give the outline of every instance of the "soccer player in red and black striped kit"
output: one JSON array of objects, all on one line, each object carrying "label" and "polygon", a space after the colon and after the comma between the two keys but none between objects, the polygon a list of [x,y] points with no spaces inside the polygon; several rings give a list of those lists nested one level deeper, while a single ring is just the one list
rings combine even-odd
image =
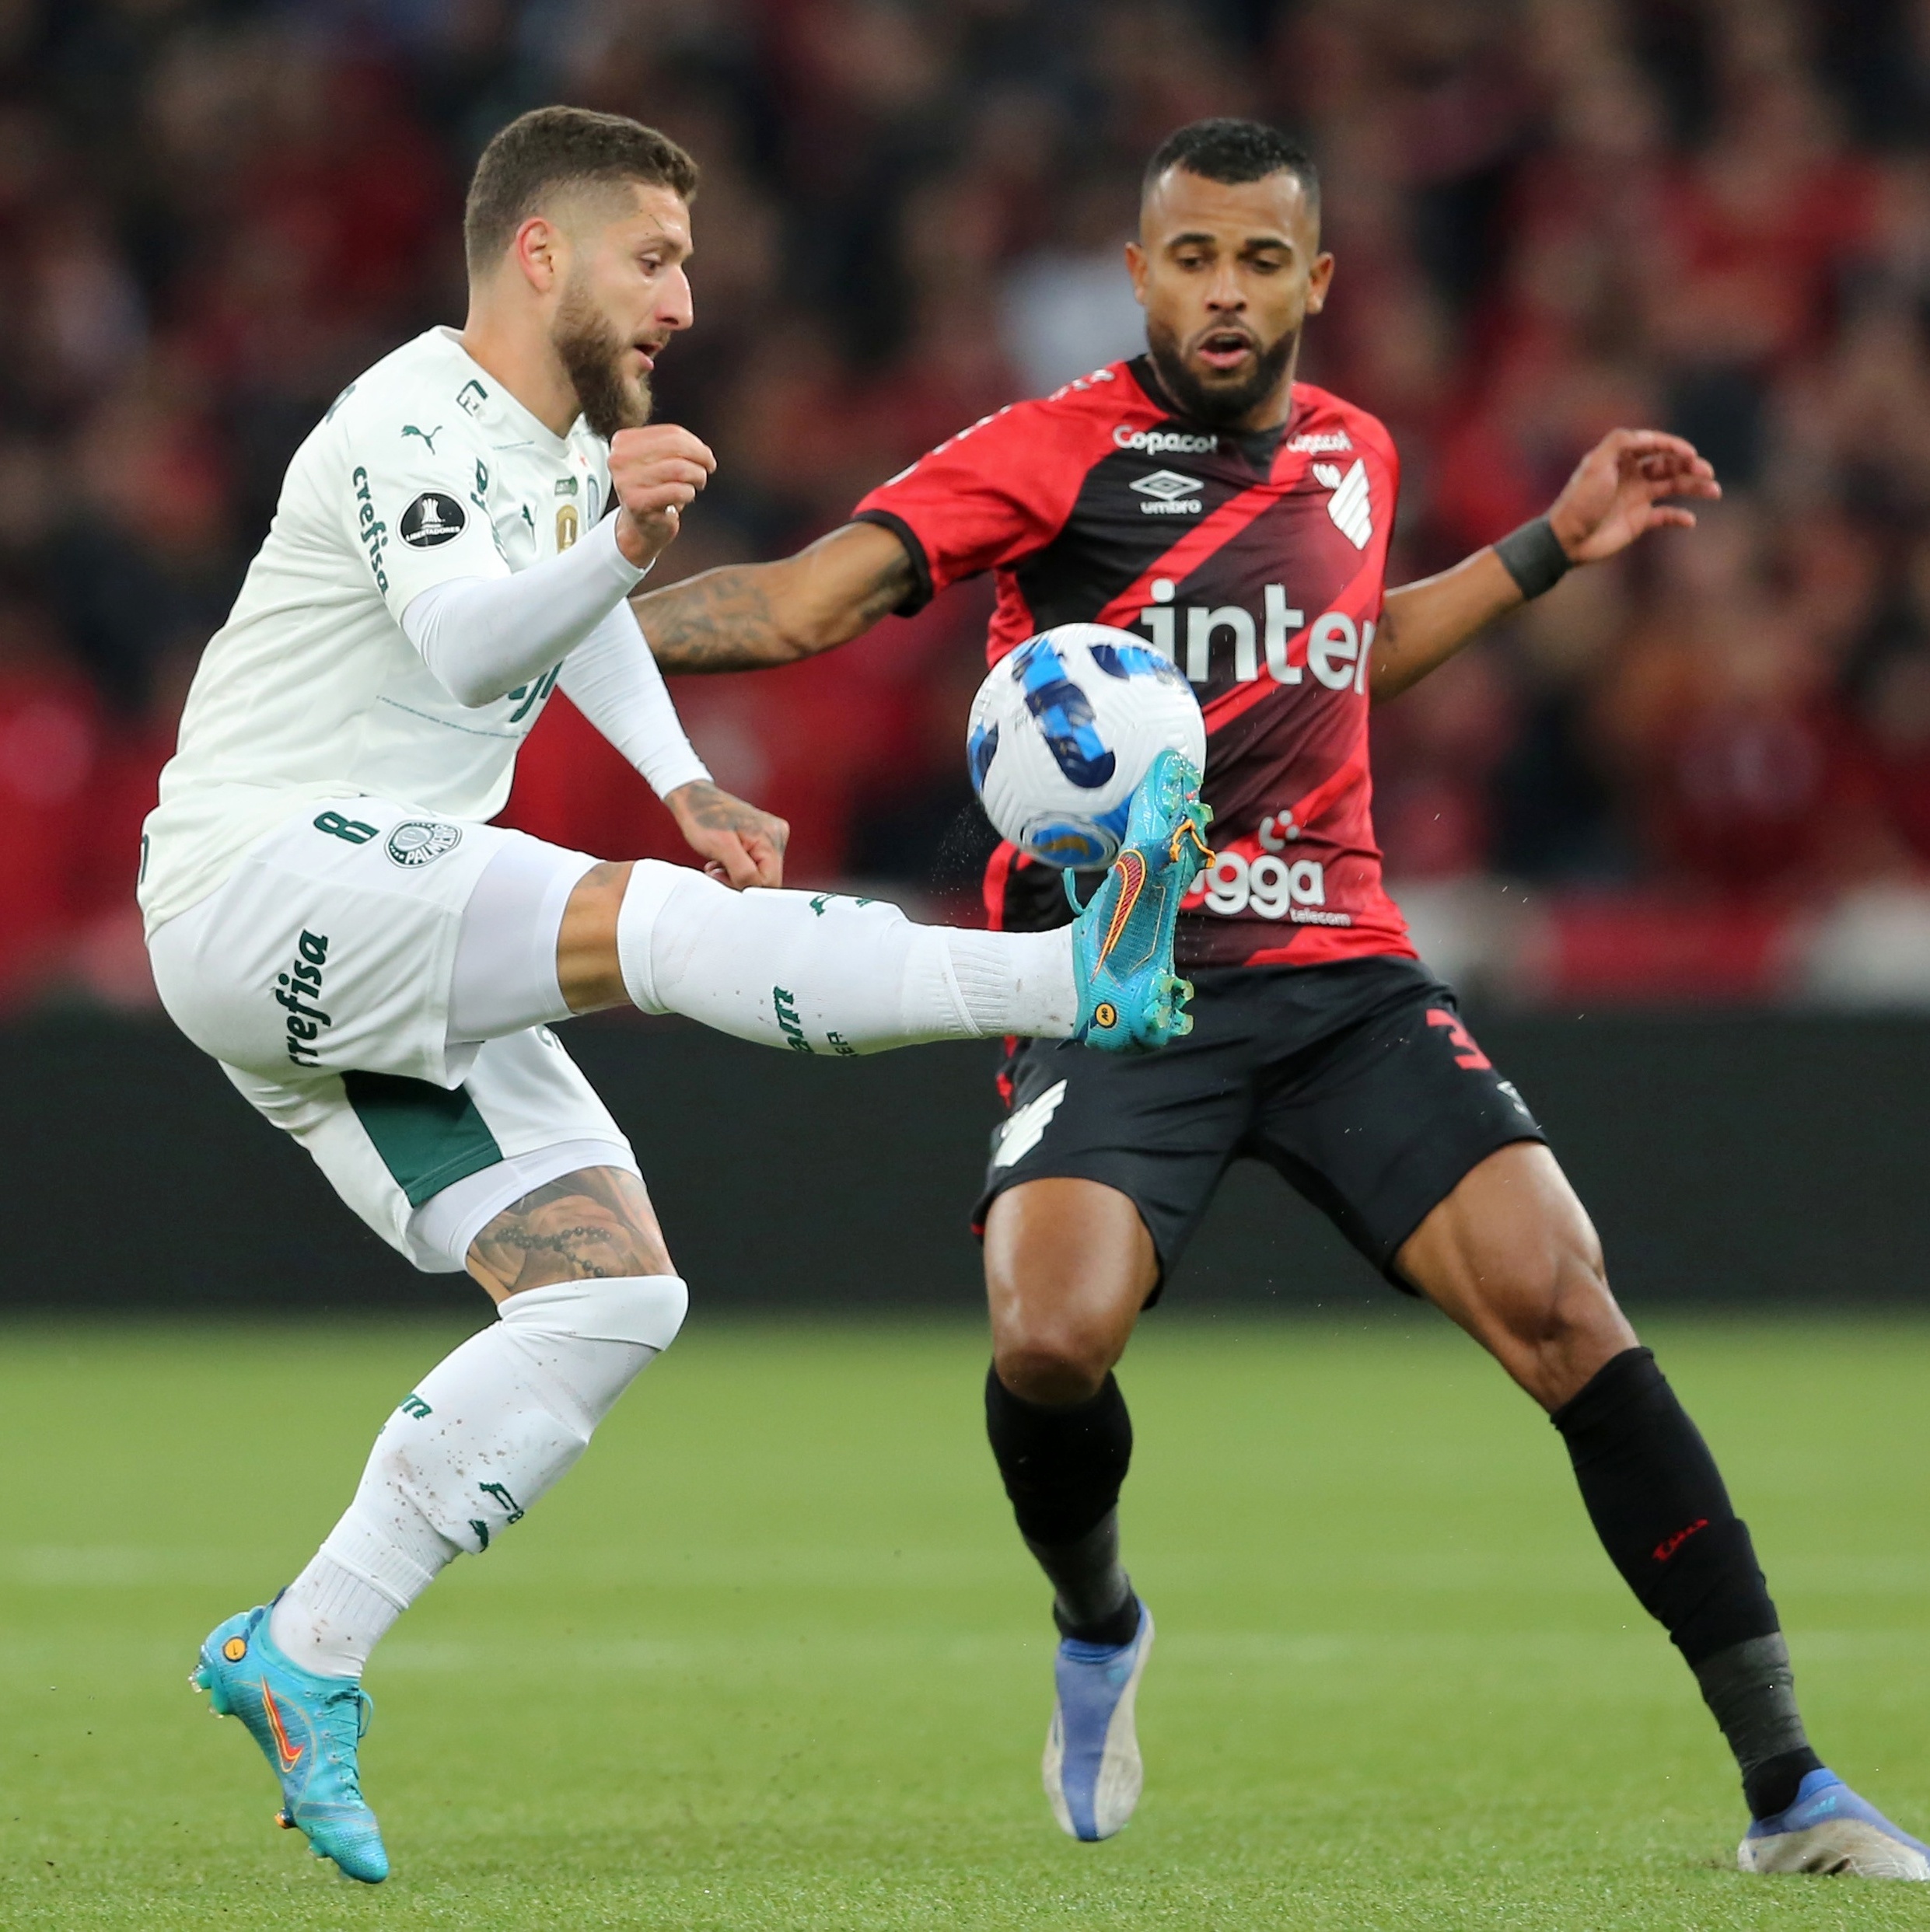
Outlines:
[{"label": "soccer player in red and black striped kit", "polygon": [[[974,573],[995,573],[991,659],[1053,624],[1097,620],[1141,634],[1174,657],[1199,691],[1209,732],[1205,785],[1218,857],[1182,918],[1180,960],[1197,983],[1191,1036],[1145,1059],[1110,1061],[1048,1041],[1019,1044],[981,1208],[995,1352],[985,1389],[989,1437],[1023,1537],[1054,1585],[1060,1644],[1045,1775],[1061,1825],[1082,1839],[1107,1836],[1129,1818],[1141,1784],[1132,1706],[1152,1626],[1120,1563],[1117,1507],[1132,1434],[1114,1367],[1234,1158],[1263,1159],[1317,1206],[1397,1287],[1427,1297],[1477,1340],[1551,1416],[1609,1557],[1681,1651],[1736,1757],[1753,1822],[1739,1851],[1745,1870],[1836,1870],[1930,1879],[1924,1850],[1826,1771],[1804,1734],[1775,1608],[1708,1448],[1610,1294],[1596,1235],[1525,1102],[1470,1036],[1452,993],[1420,963],[1383,880],[1369,810],[1368,711],[1434,669],[1491,620],[1655,528],[1695,521],[1678,500],[1719,494],[1710,466],[1677,437],[1618,430],[1587,455],[1546,515],[1432,578],[1384,589],[1399,460],[1386,430],[1363,410],[1293,378],[1302,324],[1323,306],[1334,264],[1320,248],[1317,176],[1300,148],[1260,124],[1215,119],[1180,130],[1151,160],[1129,267],[1147,317],[1149,351],[975,424],[869,494],[846,526],[788,561],[713,571],[638,600],[642,627],[666,671],[723,671],[787,662],[834,646]],[[1068,918],[1060,875],[1001,848],[986,893],[994,923],[1037,928]]]}]

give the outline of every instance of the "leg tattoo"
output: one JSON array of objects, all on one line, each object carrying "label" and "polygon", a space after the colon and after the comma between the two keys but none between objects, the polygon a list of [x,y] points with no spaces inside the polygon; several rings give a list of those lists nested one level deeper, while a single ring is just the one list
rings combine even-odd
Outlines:
[{"label": "leg tattoo", "polygon": [[571,1280],[667,1274],[673,1272],[647,1192],[637,1176],[624,1169],[600,1166],[565,1175],[534,1190],[495,1218],[472,1242],[467,1259],[470,1272],[498,1300],[533,1288]]}]

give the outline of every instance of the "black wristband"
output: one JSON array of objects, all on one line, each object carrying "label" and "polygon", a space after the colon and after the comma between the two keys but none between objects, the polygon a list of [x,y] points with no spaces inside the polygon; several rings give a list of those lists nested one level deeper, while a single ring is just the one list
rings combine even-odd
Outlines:
[{"label": "black wristband", "polygon": [[1495,553],[1519,589],[1524,600],[1531,600],[1551,589],[1573,566],[1546,515],[1520,526],[1494,544]]}]

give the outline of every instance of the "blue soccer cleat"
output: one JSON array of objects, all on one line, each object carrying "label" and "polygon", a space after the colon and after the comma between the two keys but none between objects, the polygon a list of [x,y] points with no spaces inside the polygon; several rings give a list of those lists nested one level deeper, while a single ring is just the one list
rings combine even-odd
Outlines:
[{"label": "blue soccer cleat", "polygon": [[1106,1839],[1123,1829],[1135,1811],[1142,1787],[1143,1767],[1134,1725],[1136,1695],[1152,1645],[1155,1629],[1150,1613],[1142,1602],[1138,1629],[1131,1642],[1117,1647],[1062,1639],[1055,1658],[1055,1702],[1041,1768],[1045,1791],[1057,1822],[1068,1835],[1086,1843]]},{"label": "blue soccer cleat", "polygon": [[1117,1052],[1150,1051],[1191,1030],[1191,1016],[1183,1010],[1193,988],[1173,972],[1173,941],[1180,903],[1198,874],[1213,858],[1203,835],[1212,814],[1199,798],[1200,773],[1182,753],[1162,750],[1133,797],[1124,845],[1090,901],[1080,911],[1072,931],[1080,1003],[1075,1039],[1096,1048]]},{"label": "blue soccer cleat", "polygon": [[1818,1769],[1803,1777],[1795,1801],[1781,1812],[1753,1822],[1738,1849],[1739,1870],[1759,1874],[1804,1873],[1853,1875],[1871,1878],[1930,1881],[1930,1849],[1896,1826],[1827,1769]]},{"label": "blue soccer cleat", "polygon": [[274,1647],[269,1637],[267,1605],[236,1615],[216,1627],[203,1644],[191,1686],[208,1693],[215,1714],[239,1716],[278,1775],[285,1801],[277,1822],[305,1833],[316,1857],[330,1860],[349,1878],[372,1885],[386,1879],[390,1868],[376,1817],[362,1797],[358,1777],[357,1749],[373,1705],[355,1679],[316,1675],[295,1665]]}]

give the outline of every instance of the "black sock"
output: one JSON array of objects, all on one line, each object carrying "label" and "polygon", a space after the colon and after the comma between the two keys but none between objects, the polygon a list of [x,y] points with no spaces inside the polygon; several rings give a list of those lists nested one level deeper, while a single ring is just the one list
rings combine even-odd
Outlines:
[{"label": "black sock", "polygon": [[1566,1441],[1585,1503],[1607,1553],[1644,1607],[1663,1624],[1692,1669],[1736,1757],[1753,1815],[1761,1816],[1787,1806],[1804,1772],[1818,1766],[1796,1710],[1778,1619],[1744,1523],[1735,1515],[1712,1456],[1646,1347],[1617,1354],[1551,1418]]},{"label": "black sock", "polygon": [[1130,1417],[1115,1378],[1109,1373],[1100,1392],[1085,1403],[1062,1406],[1037,1405],[1016,1396],[1001,1382],[995,1368],[988,1372],[985,1392],[988,1435],[1022,1535],[1055,1588],[1054,1619],[1063,1634],[1083,1641],[1115,1645],[1131,1641],[1138,1626],[1138,1607],[1118,1559],[1116,1504],[1130,1462],[1132,1441]]},{"label": "black sock", "polygon": [[1054,1620],[1062,1635],[1082,1641],[1112,1647],[1129,1643],[1138,1630],[1140,1610],[1128,1577],[1120,1565],[1117,1514],[1113,1509],[1085,1536],[1069,1543],[1051,1544],[1028,1538],[1026,1546],[1054,1587]]}]

